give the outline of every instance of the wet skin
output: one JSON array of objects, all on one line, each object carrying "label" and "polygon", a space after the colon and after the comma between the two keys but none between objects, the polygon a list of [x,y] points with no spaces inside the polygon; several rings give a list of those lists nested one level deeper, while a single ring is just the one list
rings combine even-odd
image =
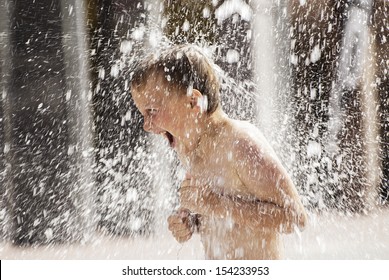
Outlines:
[{"label": "wet skin", "polygon": [[303,228],[306,222],[306,214],[295,187],[270,146],[255,126],[245,122],[229,119],[220,108],[211,114],[206,113],[198,104],[203,95],[195,89],[190,95],[169,88],[161,75],[155,75],[144,85],[132,88],[133,100],[145,119],[144,130],[165,136],[171,147],[175,149],[182,163],[187,168],[187,175],[180,188],[180,210],[168,218],[169,227],[178,242],[188,241],[195,230],[191,217],[192,213],[200,214],[200,223],[199,230],[207,259],[277,259],[281,257],[280,234],[292,232],[295,226]]}]

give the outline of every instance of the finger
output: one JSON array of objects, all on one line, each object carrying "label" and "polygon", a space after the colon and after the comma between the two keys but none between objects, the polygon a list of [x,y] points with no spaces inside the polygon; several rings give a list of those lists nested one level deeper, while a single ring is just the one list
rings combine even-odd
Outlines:
[{"label": "finger", "polygon": [[189,233],[186,235],[175,237],[175,239],[180,243],[182,243],[187,241],[192,237],[192,233]]},{"label": "finger", "polygon": [[169,216],[167,220],[169,225],[170,224],[180,223],[181,220],[182,222],[182,218],[178,215],[174,214],[176,215],[173,215]]},{"label": "finger", "polygon": [[186,241],[192,237],[193,233],[188,231],[186,232],[172,233],[173,236],[177,241],[182,242]]},{"label": "finger", "polygon": [[190,226],[186,224],[180,223],[182,224],[178,224],[179,223],[175,224],[169,224],[168,229],[173,232],[177,232],[186,230],[190,230]]},{"label": "finger", "polygon": [[180,185],[180,189],[187,188],[191,188],[196,187],[199,183],[199,181],[193,177],[189,177],[191,178],[186,178],[182,181]]},{"label": "finger", "polygon": [[169,229],[180,228],[181,228],[185,227],[185,223],[181,221],[174,221],[176,222],[169,223],[168,226]]},{"label": "finger", "polygon": [[189,209],[182,207],[181,208],[180,207],[176,213],[180,218],[181,216],[181,220],[182,219],[186,218],[190,216],[191,212]]},{"label": "finger", "polygon": [[190,218],[188,217],[182,218],[179,216],[169,219],[168,224],[170,226],[176,226],[185,225],[189,224],[190,220]]},{"label": "finger", "polygon": [[173,235],[179,237],[186,236],[190,234],[192,234],[192,232],[190,228],[182,228],[180,229],[176,229],[173,231],[172,232]]},{"label": "finger", "polygon": [[168,225],[169,230],[173,231],[177,231],[185,229],[189,229],[192,230],[193,225],[191,216],[185,216],[185,217],[178,219],[172,219]]},{"label": "finger", "polygon": [[185,208],[179,208],[175,213],[169,216],[167,220],[169,224],[174,223],[178,223],[184,219],[190,216],[191,212],[189,209]]},{"label": "finger", "polygon": [[184,180],[180,185],[179,191],[181,192],[182,191],[186,189],[190,189],[191,187],[191,180]]}]

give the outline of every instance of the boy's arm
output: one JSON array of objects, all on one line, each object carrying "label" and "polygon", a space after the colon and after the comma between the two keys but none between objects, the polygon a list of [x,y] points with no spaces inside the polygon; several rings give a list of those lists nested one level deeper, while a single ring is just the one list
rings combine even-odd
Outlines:
[{"label": "boy's arm", "polygon": [[254,229],[262,229],[262,230],[278,228],[280,232],[285,233],[293,232],[294,225],[288,222],[290,218],[286,210],[272,203],[256,201],[249,201],[234,197],[235,198],[214,193],[206,186],[194,186],[187,185],[181,187],[180,195],[181,197],[181,206],[190,209],[191,211],[203,216],[212,216],[216,218],[223,218],[230,217],[239,225]]},{"label": "boy's arm", "polygon": [[301,229],[305,227],[307,216],[299,196],[296,188],[287,172],[265,141],[264,139],[261,147],[257,142],[249,138],[245,138],[240,140],[234,148],[234,155],[236,170],[238,175],[247,189],[248,193],[260,201],[269,205],[274,205],[274,214],[271,213],[270,207],[264,207],[268,209],[265,211],[270,217],[274,219],[273,223],[277,228],[281,228],[286,232],[292,232],[295,226]]}]

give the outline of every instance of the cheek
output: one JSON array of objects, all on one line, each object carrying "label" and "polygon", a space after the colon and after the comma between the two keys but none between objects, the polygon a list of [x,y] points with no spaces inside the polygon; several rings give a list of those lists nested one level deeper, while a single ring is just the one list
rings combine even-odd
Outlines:
[{"label": "cheek", "polygon": [[168,119],[166,115],[167,114],[163,112],[159,112],[159,113],[152,117],[151,118],[152,122],[157,125],[160,126],[166,126],[167,120]]}]

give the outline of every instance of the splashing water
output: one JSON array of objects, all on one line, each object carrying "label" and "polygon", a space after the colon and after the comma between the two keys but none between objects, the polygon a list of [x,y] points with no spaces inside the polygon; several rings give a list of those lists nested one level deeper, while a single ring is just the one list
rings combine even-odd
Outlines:
[{"label": "splashing water", "polygon": [[[130,80],[134,66],[141,57],[167,47],[173,41],[192,36],[205,53],[216,62],[214,66],[222,82],[222,106],[229,116],[250,121],[260,127],[291,174],[310,214],[310,224],[307,230],[285,237],[285,257],[291,259],[328,258],[349,259],[373,259],[389,257],[388,210],[379,206],[379,185],[385,171],[385,157],[378,153],[388,145],[379,133],[379,114],[387,115],[387,108],[377,112],[380,91],[384,90],[385,79],[370,60],[385,64],[385,58],[373,52],[378,48],[367,26],[370,17],[388,8],[375,6],[371,1],[341,5],[334,0],[326,8],[317,1],[299,1],[291,5],[280,1],[259,1],[227,0],[210,2],[198,8],[201,19],[214,20],[212,32],[206,33],[202,24],[192,20],[191,13],[195,14],[197,8],[181,8],[182,17],[174,20],[174,14],[167,16],[169,7],[158,2],[133,2],[125,6],[104,4],[91,37],[89,51],[82,10],[77,1],[61,1],[63,15],[51,20],[60,22],[61,29],[52,42],[60,42],[61,47],[51,59],[43,58],[34,64],[36,69],[43,67],[46,77],[39,80],[49,88],[35,87],[44,94],[23,103],[10,84],[19,71],[15,65],[15,56],[8,57],[12,45],[24,45],[26,53],[39,50],[47,38],[38,36],[39,28],[31,31],[31,38],[17,39],[8,27],[11,17],[7,10],[19,11],[15,18],[22,18],[25,11],[15,4],[8,7],[1,1],[0,13],[1,81],[2,93],[0,110],[0,183],[6,187],[1,190],[0,216],[3,240],[0,246],[0,258],[152,259],[200,259],[204,257],[199,237],[195,236],[181,248],[167,230],[166,217],[178,206],[177,188],[185,173],[164,139],[142,133],[142,120],[130,97]],[[42,123],[42,130],[20,128],[18,122],[11,118],[12,113],[26,110],[34,116],[30,124]],[[11,246],[15,232],[30,244],[47,246],[22,248]],[[57,85],[64,98],[55,103],[55,96],[44,97]],[[51,157],[54,152],[52,163],[36,168],[29,164],[28,157],[34,158],[35,165]],[[45,140],[61,138],[58,151],[44,144]],[[21,153],[23,161],[14,160],[19,152],[30,145],[32,153]],[[40,198],[34,201],[24,195],[24,186],[32,187],[29,196]],[[24,60],[21,69],[40,55],[33,54]],[[67,108],[59,118],[53,112],[62,106]],[[34,209],[36,216],[31,222],[25,212]],[[15,178],[26,172],[23,186]],[[49,73],[57,71],[62,78],[57,80]],[[34,132],[42,135],[41,140],[31,136]],[[382,44],[387,44],[384,35],[379,35]],[[21,129],[21,134],[12,134],[13,129]],[[20,119],[28,119],[25,113],[20,113]],[[42,155],[45,149],[51,151],[48,156]],[[56,71],[54,57],[62,57],[57,62]],[[48,206],[43,203],[47,199],[53,202]],[[387,74],[388,66],[384,66],[382,72]],[[93,71],[88,73],[89,62]]]}]

